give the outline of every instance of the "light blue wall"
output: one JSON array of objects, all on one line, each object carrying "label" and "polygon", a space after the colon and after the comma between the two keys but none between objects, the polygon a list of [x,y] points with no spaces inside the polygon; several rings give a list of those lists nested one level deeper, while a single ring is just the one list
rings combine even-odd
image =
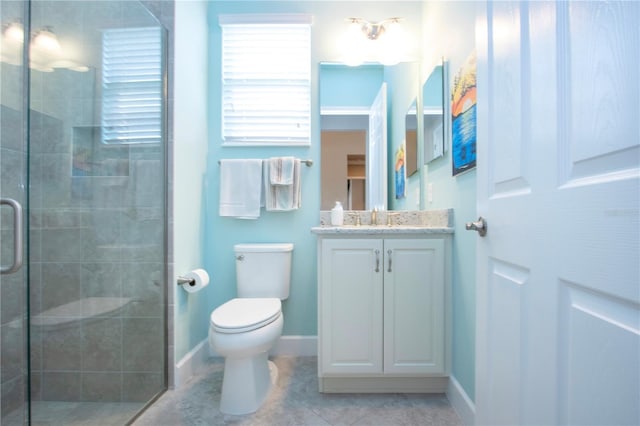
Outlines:
[{"label": "light blue wall", "polygon": [[[433,202],[425,205],[427,209],[447,208],[452,207],[454,211],[455,223],[452,264],[453,346],[452,374],[470,398],[475,400],[475,297],[476,233],[465,231],[464,222],[476,219],[476,173],[475,169],[452,178],[451,153],[450,146],[445,156],[432,162],[427,166],[425,176],[425,185],[433,184]],[[423,80],[444,55],[449,61],[449,88],[453,82],[453,78],[468,56],[475,48],[475,28],[476,4],[471,1],[447,2],[437,2],[425,1],[423,13],[424,36],[423,43]]]},{"label": "light blue wall", "polygon": [[[221,69],[221,31],[217,14],[251,13],[307,13],[298,3],[262,2],[212,2],[209,7],[210,27],[209,39],[210,45],[209,53],[211,63],[209,97],[210,148],[208,159],[206,198],[207,221],[205,229],[205,264],[214,276],[213,296],[211,305],[212,309],[236,296],[236,280],[233,244],[256,242],[289,242],[294,244],[291,288],[289,299],[282,304],[285,321],[283,335],[316,335],[316,289],[315,240],[309,229],[319,222],[319,205],[318,186],[320,169],[318,165],[319,154],[318,133],[319,117],[312,116],[313,141],[310,147],[221,147]],[[314,167],[302,167],[302,206],[299,210],[290,212],[267,212],[263,210],[259,220],[244,220],[218,216],[219,190],[219,167],[218,160],[230,158],[266,158],[281,155],[292,155],[302,159],[314,159]],[[312,87],[312,105],[317,105],[318,91],[316,83]],[[312,65],[312,80],[317,81],[318,67]]]},{"label": "light blue wall", "polygon": [[[195,297],[177,292],[175,304],[175,353],[178,360],[206,337],[210,311],[235,295],[235,275],[232,245],[240,242],[289,241],[295,244],[291,297],[284,303],[285,335],[313,335],[317,333],[316,314],[316,241],[308,229],[319,221],[320,171],[318,82],[319,62],[337,61],[335,45],[344,27],[343,17],[358,16],[375,21],[391,16],[405,16],[407,30],[414,35],[425,62],[420,74],[426,77],[438,58],[444,54],[452,61],[450,80],[474,46],[475,5],[471,2],[323,2],[213,1],[208,3],[208,48],[200,44],[197,28],[183,27],[182,43],[201,47],[200,51],[184,50],[184,64],[179,65],[186,86],[195,90],[183,94],[181,107],[176,96],[176,107],[192,117],[184,117],[183,139],[176,128],[175,167],[188,173],[175,173],[176,200],[186,200],[190,209],[175,206],[175,273],[203,265],[211,274],[213,284]],[[314,17],[312,36],[312,144],[309,148],[273,149],[220,147],[220,32],[217,20],[218,13],[311,13]],[[464,230],[464,221],[475,218],[475,170],[452,179],[451,174],[451,158],[450,154],[428,166],[424,181],[434,183],[434,201],[425,208],[454,207],[456,229],[453,251],[453,375],[471,398],[475,398],[475,235]],[[289,213],[268,213],[255,222],[218,217],[218,160],[222,158],[261,157],[284,154],[313,159],[317,164],[303,171],[303,205],[301,210]],[[208,83],[197,80],[203,71],[200,63],[193,69],[190,56],[209,59]],[[196,113],[203,98],[208,99],[204,133]],[[202,206],[190,204],[202,193]],[[209,144],[208,153],[202,142],[206,140]],[[193,15],[194,23],[203,18]],[[176,25],[180,19],[176,9]]]},{"label": "light blue wall", "polygon": [[319,87],[320,95],[320,100],[323,107],[370,107],[384,80],[384,66],[377,64],[364,64],[357,67],[351,67],[343,65],[323,64],[321,70]]},{"label": "light blue wall", "polygon": [[174,285],[177,276],[193,269],[203,267],[204,223],[206,219],[203,200],[203,178],[207,168],[208,130],[206,88],[208,84],[207,40],[206,1],[175,2],[175,60],[174,83],[174,118],[173,187],[173,217],[173,253],[168,253],[173,259],[174,276],[169,278],[170,287],[169,291],[173,292],[173,318],[174,326],[173,341],[175,361],[179,360],[205,337],[208,330],[207,317],[211,308],[210,296],[212,285],[199,292],[191,294]]},{"label": "light blue wall", "polygon": [[[206,213],[204,239],[205,265],[214,278],[209,302],[212,309],[235,296],[235,268],[232,248],[234,244],[246,242],[291,242],[295,244],[290,298],[282,304],[285,317],[283,335],[317,335],[316,239],[310,232],[311,227],[319,224],[320,196],[320,147],[318,74],[320,62],[336,61],[338,41],[345,29],[345,18],[355,16],[375,21],[394,16],[405,16],[405,28],[419,40],[422,4],[418,2],[337,2],[221,1],[211,1],[209,5],[209,53],[210,63],[208,96],[209,100],[209,152],[207,158],[207,173],[205,193]],[[312,38],[312,139],[310,147],[277,148],[241,148],[221,147],[220,66],[220,50],[221,34],[217,15],[236,13],[307,13],[313,15]],[[265,212],[255,221],[240,220],[218,216],[219,187],[219,171],[218,160],[222,158],[263,158],[280,155],[293,155],[314,160],[314,166],[302,169],[302,208],[298,211],[282,213]],[[201,321],[208,324],[208,316],[202,316]],[[206,332],[198,337],[206,339]]]}]

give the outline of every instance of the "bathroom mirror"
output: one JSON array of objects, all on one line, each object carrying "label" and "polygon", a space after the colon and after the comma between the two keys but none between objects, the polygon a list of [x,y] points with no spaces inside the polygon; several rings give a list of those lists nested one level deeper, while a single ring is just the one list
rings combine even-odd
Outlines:
[{"label": "bathroom mirror", "polygon": [[330,210],[337,201],[341,201],[346,210],[369,210],[375,207],[387,209],[387,111],[386,85],[384,79],[384,66],[379,64],[367,64],[354,67],[333,63],[321,63],[320,68],[321,152],[321,210]]},{"label": "bathroom mirror", "polygon": [[448,139],[449,131],[450,127],[449,122],[449,103],[447,100],[449,97],[448,82],[448,62],[443,59],[441,63],[434,68],[422,86],[423,139],[424,149],[424,163],[426,164],[438,158],[443,157],[449,144]]},{"label": "bathroom mirror", "polygon": [[[337,201],[341,201],[346,209],[360,210],[383,209],[409,209],[413,204],[409,205],[406,198],[399,201],[394,198],[394,175],[391,170],[394,155],[400,144],[404,145],[405,135],[405,114],[419,91],[418,64],[414,62],[404,62],[389,67],[378,63],[367,63],[354,67],[339,63],[320,63],[319,78],[319,88],[321,139],[321,210],[330,210]],[[417,173],[407,182],[412,199],[420,196]],[[422,137],[416,140],[415,170],[419,170],[422,163]],[[364,166],[364,175],[355,173]],[[412,108],[420,110],[421,104],[416,104],[418,108]]]},{"label": "bathroom mirror", "polygon": [[418,152],[417,137],[418,139],[417,130],[417,99],[414,98],[405,115],[405,123],[406,163],[406,168],[407,176],[411,176],[418,171]]}]

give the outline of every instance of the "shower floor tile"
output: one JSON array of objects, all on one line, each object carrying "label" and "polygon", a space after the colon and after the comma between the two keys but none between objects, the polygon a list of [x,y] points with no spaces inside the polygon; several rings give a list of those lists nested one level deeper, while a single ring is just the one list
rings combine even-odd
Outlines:
[{"label": "shower floor tile", "polygon": [[32,402],[32,426],[78,426],[82,425],[91,426],[121,426],[126,424],[144,405],[143,403],[116,403],[82,402],[38,401]]}]

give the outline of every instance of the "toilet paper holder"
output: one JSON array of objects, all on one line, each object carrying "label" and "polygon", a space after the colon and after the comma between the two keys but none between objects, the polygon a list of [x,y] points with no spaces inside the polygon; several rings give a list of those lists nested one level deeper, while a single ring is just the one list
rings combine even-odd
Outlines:
[{"label": "toilet paper holder", "polygon": [[182,276],[178,276],[177,279],[177,284],[178,286],[186,284],[193,286],[195,283],[195,279],[191,278],[187,278]]}]

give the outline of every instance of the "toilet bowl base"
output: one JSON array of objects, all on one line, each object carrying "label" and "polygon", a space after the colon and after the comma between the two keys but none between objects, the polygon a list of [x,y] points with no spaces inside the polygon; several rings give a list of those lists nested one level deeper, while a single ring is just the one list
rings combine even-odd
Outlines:
[{"label": "toilet bowl base", "polygon": [[273,362],[269,361],[267,352],[263,352],[250,357],[237,359],[227,358],[225,364],[221,398],[220,403],[220,411],[226,414],[241,415],[255,412],[265,401],[273,384],[277,382],[278,371],[277,367]]}]

